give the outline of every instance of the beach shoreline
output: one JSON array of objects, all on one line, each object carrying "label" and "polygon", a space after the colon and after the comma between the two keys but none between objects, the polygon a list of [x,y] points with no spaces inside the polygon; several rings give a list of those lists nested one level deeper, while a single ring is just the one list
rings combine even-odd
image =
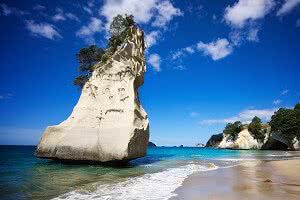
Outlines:
[{"label": "beach shoreline", "polygon": [[250,161],[245,161],[237,166],[226,168],[221,168],[203,173],[204,172],[195,173],[188,177],[183,183],[181,187],[177,188],[174,193],[177,195],[170,200],[180,200],[184,199],[193,200],[206,200],[204,199],[215,200],[221,199],[224,200],[251,199],[278,200],[287,199],[292,200],[300,199],[300,159],[291,159],[293,160],[260,161],[262,160]]}]

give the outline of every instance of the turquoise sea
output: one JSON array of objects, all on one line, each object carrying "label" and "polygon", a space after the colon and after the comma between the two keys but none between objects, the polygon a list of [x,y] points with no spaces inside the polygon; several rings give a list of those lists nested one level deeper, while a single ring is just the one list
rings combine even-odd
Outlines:
[{"label": "turquoise sea", "polygon": [[114,167],[95,165],[66,164],[49,160],[38,159],[34,157],[35,146],[0,146],[0,200],[39,199],[96,199],[115,200],[120,199],[124,200],[141,199],[167,199],[174,196],[174,190],[179,187],[186,178],[193,173],[203,173],[209,170],[216,170],[223,167],[230,167],[236,165],[245,160],[269,160],[290,159],[299,158],[299,153],[295,152],[273,151],[254,151],[224,150],[207,148],[185,147],[166,147],[148,148],[148,152],[147,156],[130,162],[127,166],[121,167]]}]

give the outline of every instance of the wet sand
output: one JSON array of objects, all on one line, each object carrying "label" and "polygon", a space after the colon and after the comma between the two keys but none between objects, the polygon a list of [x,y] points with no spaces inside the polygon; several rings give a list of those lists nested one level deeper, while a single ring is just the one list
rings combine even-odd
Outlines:
[{"label": "wet sand", "polygon": [[300,159],[297,160],[267,161],[248,161],[238,166],[227,168],[222,168],[212,171],[203,172],[194,174],[185,180],[182,186],[174,192],[178,195],[171,200],[237,200],[245,199],[250,200],[300,200]]}]

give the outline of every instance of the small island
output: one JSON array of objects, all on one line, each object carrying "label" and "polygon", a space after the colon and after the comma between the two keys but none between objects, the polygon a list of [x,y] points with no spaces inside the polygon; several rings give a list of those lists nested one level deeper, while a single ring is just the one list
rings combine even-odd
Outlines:
[{"label": "small island", "polygon": [[148,147],[157,147],[157,145],[150,141],[149,140]]}]

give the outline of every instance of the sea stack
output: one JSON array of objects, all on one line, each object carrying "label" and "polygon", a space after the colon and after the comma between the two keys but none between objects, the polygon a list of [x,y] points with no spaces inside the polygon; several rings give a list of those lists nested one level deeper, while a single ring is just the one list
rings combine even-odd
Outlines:
[{"label": "sea stack", "polygon": [[145,156],[149,139],[149,123],[147,114],[140,103],[138,89],[144,83],[144,74],[146,70],[144,52],[145,47],[144,42],[144,35],[143,31],[136,27],[130,27],[128,36],[124,41],[104,63],[100,62],[96,64],[95,69],[88,80],[83,86],[81,95],[77,104],[68,118],[58,125],[47,127],[36,149],[36,156],[42,158],[76,161],[116,162],[125,162],[137,158]]}]

